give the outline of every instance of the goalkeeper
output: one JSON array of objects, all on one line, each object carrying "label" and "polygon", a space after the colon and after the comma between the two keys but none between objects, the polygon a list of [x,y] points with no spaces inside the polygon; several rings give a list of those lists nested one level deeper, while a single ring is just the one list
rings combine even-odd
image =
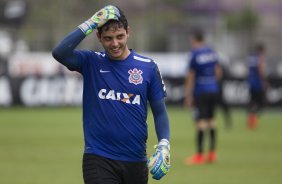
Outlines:
[{"label": "goalkeeper", "polygon": [[[153,178],[157,180],[161,179],[170,169],[170,160],[169,145],[170,133],[169,122],[164,99],[166,95],[165,87],[156,63],[151,59],[138,54],[133,50],[129,49],[127,43],[130,31],[126,17],[118,7],[111,5],[104,7],[66,36],[62,40],[53,50],[52,54],[55,59],[72,71],[79,72],[83,77],[83,127],[84,135],[83,176],[85,184],[114,184],[118,183],[125,184],[148,184],[148,173],[150,172]],[[150,104],[154,118],[154,122],[157,136],[159,142],[156,146],[156,152],[147,160],[146,148],[147,132],[147,101]],[[75,49],[85,37],[89,35],[94,31],[98,39],[105,51],[100,52],[96,52],[89,50],[79,50]]]}]

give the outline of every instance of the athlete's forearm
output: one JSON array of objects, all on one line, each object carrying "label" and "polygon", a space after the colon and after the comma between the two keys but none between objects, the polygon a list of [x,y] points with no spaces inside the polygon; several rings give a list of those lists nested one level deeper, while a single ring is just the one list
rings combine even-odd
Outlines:
[{"label": "athlete's forearm", "polygon": [[80,65],[76,56],[74,50],[78,45],[86,36],[81,30],[77,28],[72,32],[67,35],[52,51],[52,54],[54,58],[62,64],[71,69],[74,69],[80,67]]},{"label": "athlete's forearm", "polygon": [[150,102],[150,104],[154,118],[155,125],[155,129],[157,134],[158,140],[159,141],[162,139],[167,139],[169,142],[170,138],[170,129],[168,115],[167,113],[165,104],[164,99],[161,99],[161,100]]},{"label": "athlete's forearm", "polygon": [[223,72],[222,68],[218,63],[215,68],[215,74],[218,81],[222,80],[223,76]]},{"label": "athlete's forearm", "polygon": [[261,56],[260,61],[258,66],[259,76],[261,80],[265,80],[265,62],[263,56],[262,58]]},{"label": "athlete's forearm", "polygon": [[109,20],[114,19],[114,20],[118,20],[120,15],[118,8],[114,6],[110,5],[108,5],[103,8],[97,12],[90,18],[78,26],[78,28],[69,34],[53,49],[52,54],[55,59],[61,63],[66,66],[71,70],[81,70],[81,64],[78,59],[76,55],[74,50],[79,43],[88,35],[93,32],[93,30],[102,26]]},{"label": "athlete's forearm", "polygon": [[186,98],[189,97],[193,96],[194,85],[195,79],[195,75],[193,70],[190,70],[187,74],[185,81],[185,96]]}]

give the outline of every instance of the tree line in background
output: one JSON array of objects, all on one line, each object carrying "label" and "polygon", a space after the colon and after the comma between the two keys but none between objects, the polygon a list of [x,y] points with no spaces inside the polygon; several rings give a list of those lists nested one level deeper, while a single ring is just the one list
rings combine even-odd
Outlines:
[{"label": "tree line in background", "polygon": [[[210,14],[206,14],[200,11],[198,13],[189,9],[197,1],[191,0],[139,0],[125,1],[81,0],[77,1],[49,0],[26,0],[27,6],[27,13],[22,22],[13,24],[7,24],[2,26],[12,34],[14,40],[20,39],[25,40],[32,51],[47,51],[53,48],[56,43],[66,34],[72,30],[80,23],[87,19],[98,10],[102,7],[108,4],[118,4],[124,11],[128,18],[132,36],[129,45],[133,48],[140,51],[156,51],[160,52],[175,51],[185,51],[189,48],[188,41],[189,29],[197,24],[201,26],[208,26],[210,30],[214,30],[218,31],[216,25],[210,18]],[[224,27],[231,31],[244,31],[245,37],[252,42],[256,28],[259,22],[259,15],[249,7],[240,12],[226,13],[214,12],[215,15],[213,19],[223,18],[224,22]],[[99,44],[94,44],[95,35],[81,45],[96,49],[100,48]]]}]

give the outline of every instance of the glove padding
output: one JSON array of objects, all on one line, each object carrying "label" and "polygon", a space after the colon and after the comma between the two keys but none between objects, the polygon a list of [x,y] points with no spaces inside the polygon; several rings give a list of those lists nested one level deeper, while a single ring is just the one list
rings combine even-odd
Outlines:
[{"label": "glove padding", "polygon": [[156,152],[150,158],[147,164],[150,169],[150,173],[154,176],[151,178],[158,180],[159,180],[169,172],[170,168],[170,150],[169,141],[165,139],[162,139],[159,143],[159,144],[155,146],[156,150]]},{"label": "glove padding", "polygon": [[77,27],[83,31],[85,35],[89,35],[93,30],[102,26],[108,21],[114,19],[114,20],[118,20],[120,16],[120,13],[118,8],[112,5],[108,5],[101,9],[97,12],[89,19]]},{"label": "glove padding", "polygon": [[103,26],[107,21],[112,19],[117,20],[120,16],[120,14],[118,8],[112,5],[108,5],[97,12],[88,20],[91,21],[99,27]]}]

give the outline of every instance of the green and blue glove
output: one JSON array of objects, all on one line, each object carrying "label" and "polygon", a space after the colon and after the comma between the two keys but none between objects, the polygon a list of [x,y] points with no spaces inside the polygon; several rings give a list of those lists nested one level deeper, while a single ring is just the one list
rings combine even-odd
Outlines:
[{"label": "green and blue glove", "polygon": [[168,140],[164,139],[163,139],[154,147],[156,148],[156,152],[150,157],[147,164],[150,169],[150,173],[154,176],[151,178],[158,180],[159,180],[169,172],[170,168],[170,145]]},{"label": "green and blue glove", "polygon": [[88,35],[93,32],[93,30],[102,26],[109,20],[113,19],[117,21],[120,16],[119,9],[116,7],[112,5],[108,5],[101,9],[97,12],[89,19],[78,26],[78,28],[82,30],[85,35]]}]

